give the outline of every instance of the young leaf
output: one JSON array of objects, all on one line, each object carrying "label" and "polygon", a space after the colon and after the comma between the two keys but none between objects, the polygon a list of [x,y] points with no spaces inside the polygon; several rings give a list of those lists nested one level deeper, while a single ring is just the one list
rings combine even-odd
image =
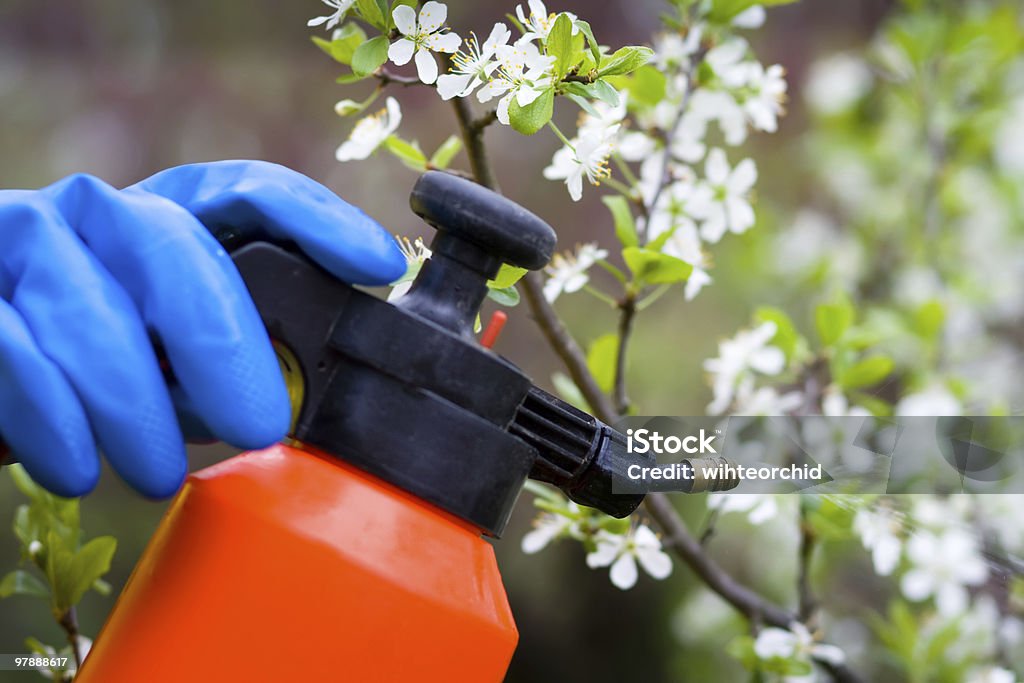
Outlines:
[{"label": "young leaf", "polygon": [[108,572],[117,544],[116,539],[111,536],[104,536],[93,539],[80,548],[75,554],[70,567],[70,589],[68,597],[68,606],[77,604],[94,583]]},{"label": "young leaf", "polygon": [[367,36],[360,26],[354,23],[347,23],[339,29],[338,35],[329,41],[316,36],[312,38],[313,42],[336,61],[347,65],[351,64],[355,50],[366,41]]},{"label": "young leaf", "polygon": [[602,57],[599,44],[595,38],[591,27],[588,22],[581,20],[576,20],[575,25],[585,37],[596,68],[600,68]]},{"label": "young leaf", "polygon": [[412,170],[421,172],[426,170],[427,159],[426,156],[416,143],[406,141],[396,135],[390,135],[384,143],[385,148],[395,156],[405,165]]},{"label": "young leaf", "polygon": [[500,305],[508,307],[513,307],[519,304],[520,300],[520,296],[514,285],[506,288],[489,288],[487,296]]},{"label": "young leaf", "polygon": [[535,133],[548,123],[553,113],[554,89],[548,88],[535,101],[522,108],[514,96],[509,107],[509,117],[512,128],[524,135],[531,135]]},{"label": "young leaf", "polygon": [[351,64],[354,74],[367,75],[377,70],[387,59],[389,43],[386,36],[378,36],[358,46],[354,52]]},{"label": "young leaf", "polygon": [[387,26],[390,20],[389,14],[386,8],[387,4],[381,0],[356,0],[356,8],[360,16],[370,24],[382,30],[387,30]]},{"label": "young leaf", "polygon": [[711,8],[708,14],[708,18],[711,22],[721,24],[727,24],[733,20],[737,15],[755,5],[770,6],[789,4],[797,0],[713,0]]},{"label": "young leaf", "polygon": [[614,384],[619,343],[619,337],[615,334],[608,334],[600,337],[593,342],[588,352],[587,363],[599,387],[606,392],[610,392]]},{"label": "young leaf", "polygon": [[686,281],[692,272],[693,266],[675,257],[665,254],[638,247],[627,247],[622,252],[624,260],[633,273],[635,279],[640,285],[653,284],[670,284]]},{"label": "young leaf", "polygon": [[629,74],[650,61],[654,53],[650,48],[642,46],[628,46],[620,49],[611,55],[598,70],[599,77]]},{"label": "young leaf", "polygon": [[553,73],[556,79],[561,79],[573,64],[572,60],[574,56],[572,33],[573,29],[572,21],[566,13],[559,13],[548,35],[546,43],[547,54],[556,58],[553,67]]},{"label": "young leaf", "polygon": [[824,346],[830,346],[836,343],[843,335],[854,321],[854,308],[847,298],[841,297],[837,302],[818,305],[815,310],[815,321],[818,334]]},{"label": "young leaf", "polygon": [[645,65],[636,70],[628,77],[615,77],[612,84],[628,91],[630,95],[630,101],[653,107],[666,98],[667,78],[663,72],[651,65]]},{"label": "young leaf", "polygon": [[488,287],[496,289],[502,289],[511,287],[526,275],[527,269],[514,266],[507,264],[503,264],[494,279],[488,282]]},{"label": "young leaf", "polygon": [[438,148],[429,160],[430,167],[442,170],[446,169],[454,157],[462,148],[463,143],[459,136],[453,134],[446,139]]},{"label": "young leaf", "polygon": [[33,575],[23,570],[14,570],[0,580],[0,599],[16,595],[49,598],[49,592],[45,584]]},{"label": "young leaf", "polygon": [[876,385],[893,371],[894,363],[890,357],[882,355],[875,355],[861,360],[840,373],[837,379],[841,387],[845,389],[854,389]]},{"label": "young leaf", "polygon": [[757,323],[772,322],[776,325],[776,333],[770,343],[783,351],[788,360],[800,354],[806,347],[806,342],[797,330],[789,316],[780,309],[772,307],[761,307],[755,311],[754,318]]},{"label": "young leaf", "polygon": [[634,218],[626,198],[619,195],[606,195],[602,197],[602,201],[609,209],[613,217],[615,232],[621,244],[625,247],[638,247],[638,238]]},{"label": "young leaf", "polygon": [[600,117],[600,113],[593,107],[588,99],[572,92],[565,92],[564,95],[575,103],[588,114],[595,117]]}]

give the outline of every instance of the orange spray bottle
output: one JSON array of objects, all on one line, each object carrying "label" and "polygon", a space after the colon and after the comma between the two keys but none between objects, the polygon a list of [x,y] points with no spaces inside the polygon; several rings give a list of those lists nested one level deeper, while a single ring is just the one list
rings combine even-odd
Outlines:
[{"label": "orange spray bottle", "polygon": [[475,342],[472,326],[491,280],[503,262],[537,270],[549,260],[556,241],[552,228],[519,206],[471,182],[431,171],[416,183],[411,208],[439,231],[411,291],[394,306],[337,281],[286,245],[271,244],[249,234],[220,235],[246,282],[282,358],[296,410],[291,442],[262,451],[246,453],[191,475],[175,499],[126,586],[78,676],[82,683],[182,683],[186,681],[414,681],[481,682],[502,680],[518,639],[491,546],[483,536],[499,537],[527,476],[557,485],[578,502],[621,517],[635,510],[643,493],[620,488],[629,462],[651,463],[626,452],[624,437],[594,418],[537,389],[517,367]]}]

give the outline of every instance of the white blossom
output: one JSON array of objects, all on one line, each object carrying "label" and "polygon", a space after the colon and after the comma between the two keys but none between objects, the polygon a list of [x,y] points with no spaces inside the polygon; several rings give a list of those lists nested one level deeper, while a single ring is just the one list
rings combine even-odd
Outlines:
[{"label": "white blossom", "polygon": [[417,20],[415,10],[407,5],[400,5],[394,8],[392,15],[397,29],[403,36],[391,44],[388,50],[388,57],[395,64],[401,66],[406,64],[415,57],[415,62],[419,79],[426,84],[434,84],[438,75],[438,68],[431,51],[453,53],[458,49],[462,42],[458,35],[448,31],[444,25],[447,17],[447,5],[431,0],[423,4]]},{"label": "white blossom", "polygon": [[743,100],[741,106],[754,128],[771,133],[776,132],[778,127],[777,118],[784,112],[783,105],[787,88],[787,83],[784,77],[785,71],[781,65],[773,65],[766,69],[759,63],[750,61],[747,65],[746,81],[745,86],[750,92]]},{"label": "white blossom", "polygon": [[594,185],[600,185],[601,180],[610,176],[608,162],[619,127],[617,124],[607,129],[584,134],[571,141],[572,146],[564,146],[556,152],[550,165],[543,170],[544,177],[551,180],[564,180],[571,198],[576,202],[582,198],[583,177],[587,178],[588,182]]},{"label": "white blossom", "polygon": [[315,27],[326,24],[325,29],[330,30],[338,25],[344,18],[348,11],[354,4],[356,0],[321,0],[329,7],[335,11],[331,14],[314,18],[308,21],[307,26],[311,27]]},{"label": "white blossom", "polygon": [[337,150],[336,157],[339,161],[346,161],[366,159],[397,129],[401,122],[402,116],[398,102],[392,97],[387,97],[385,108],[372,115],[362,118],[354,127],[349,137]]},{"label": "white blossom", "polygon": [[845,660],[845,654],[841,649],[835,646],[816,642],[813,636],[802,623],[794,622],[786,629],[771,627],[761,630],[754,643],[754,650],[758,657],[764,660],[778,658],[808,661],[813,658],[835,664],[842,664]]},{"label": "white blossom", "polygon": [[522,38],[512,45],[501,46],[497,52],[500,63],[491,80],[477,91],[477,98],[482,104],[496,97],[500,97],[497,109],[497,119],[506,126],[510,123],[508,110],[514,96],[519,106],[524,107],[535,101],[550,85],[551,75],[550,71],[555,59],[553,56],[544,56],[533,43]]},{"label": "white blossom", "polygon": [[875,572],[881,576],[888,576],[897,568],[902,549],[902,543],[898,535],[901,528],[900,522],[887,508],[861,508],[854,517],[853,528],[860,537],[863,546],[871,552]]},{"label": "white blossom", "polygon": [[[517,5],[516,14],[519,21],[526,30],[523,37],[527,40],[539,40],[545,43],[558,15],[554,13],[549,13],[544,3],[540,0],[528,0],[529,15],[527,16],[521,5]],[[577,34],[579,29],[575,24],[577,16],[571,13],[565,12],[572,23],[572,35]]]},{"label": "white blossom", "polygon": [[586,563],[591,568],[610,566],[610,578],[614,586],[626,591],[635,585],[638,577],[637,562],[652,577],[660,580],[668,577],[672,571],[672,563],[670,558],[662,549],[661,542],[651,529],[644,525],[639,525],[625,535],[612,534],[602,530],[595,537],[597,548],[586,556]]},{"label": "white blossom", "polygon": [[454,55],[452,73],[439,76],[437,80],[437,90],[443,100],[448,100],[456,96],[465,97],[472,93],[475,89],[489,79],[493,72],[500,64],[495,55],[499,48],[506,45],[511,37],[511,31],[501,22],[495,24],[488,38],[480,46],[474,33],[467,41],[468,50],[458,52]]},{"label": "white blossom", "polygon": [[788,414],[802,406],[806,399],[800,391],[791,391],[780,395],[774,387],[766,386],[755,388],[755,381],[753,376],[746,376],[740,382],[736,391],[735,406],[731,414],[746,416],[779,416]]},{"label": "white blossom", "polygon": [[662,72],[681,71],[688,69],[690,65],[690,58],[699,50],[703,27],[698,24],[689,29],[685,37],[677,32],[662,33],[656,36],[653,44],[654,54],[654,63]]},{"label": "white blossom", "polygon": [[[568,516],[554,513],[543,513],[534,521],[534,528],[523,537],[521,544],[522,551],[527,554],[535,554],[557,539],[578,532],[578,521]],[[575,513],[579,511],[579,507],[574,503],[570,501],[568,507],[570,512]]]},{"label": "white blossom", "polygon": [[757,179],[757,169],[752,159],[744,159],[730,170],[724,150],[717,148],[710,150],[705,167],[705,179],[700,185],[690,207],[693,216],[702,219],[701,238],[716,244],[728,230],[739,235],[752,227],[755,221],[754,211],[748,199],[748,195]]},{"label": "white blossom", "polygon": [[399,299],[407,293],[411,287],[415,274],[423,263],[431,257],[432,253],[420,237],[416,237],[415,243],[404,237],[398,239],[398,245],[409,267],[406,274],[392,289],[387,298],[390,303]]},{"label": "white blossom", "polygon": [[896,405],[894,413],[898,416],[924,416],[928,417],[949,416],[955,416],[963,414],[963,409],[959,401],[948,389],[940,385],[932,385],[924,390],[904,396]]},{"label": "white blossom", "polygon": [[1017,683],[1018,679],[1016,675],[1011,671],[1004,668],[993,666],[985,666],[973,669],[969,672],[965,683]]},{"label": "white blossom", "polygon": [[718,346],[719,356],[706,360],[703,365],[704,369],[712,375],[714,400],[708,407],[709,414],[720,414],[731,404],[739,381],[753,371],[766,375],[775,375],[781,372],[785,365],[785,356],[781,350],[768,344],[776,334],[777,328],[774,322],[766,321],[755,329],[739,331],[734,338],[721,341]]},{"label": "white blossom", "polygon": [[553,303],[561,293],[572,293],[581,289],[589,280],[587,272],[594,264],[608,256],[608,251],[598,248],[597,243],[588,243],[578,247],[575,255],[571,254],[556,254],[549,265],[545,269],[549,276],[544,288],[544,294],[547,301]]},{"label": "white blossom", "polygon": [[762,494],[715,493],[708,496],[707,503],[709,509],[716,510],[720,513],[745,513],[749,522],[755,525],[760,525],[774,518],[780,512],[774,495]]},{"label": "white blossom", "polygon": [[730,23],[735,27],[745,29],[753,29],[760,28],[764,23],[766,19],[766,11],[762,5],[753,5],[735,16]]},{"label": "white blossom", "polygon": [[981,585],[988,577],[988,567],[981,555],[977,540],[968,532],[959,528],[950,528],[939,534],[926,531],[915,533],[907,543],[907,556],[912,566],[903,576],[900,585],[903,595],[914,602],[934,597],[940,613],[946,616],[956,615],[964,611],[968,604],[967,587]]},{"label": "white blossom", "polygon": [[872,73],[862,58],[846,53],[838,53],[815,62],[811,67],[803,91],[805,99],[812,109],[825,114],[833,114],[846,110],[865,95],[872,86]]}]

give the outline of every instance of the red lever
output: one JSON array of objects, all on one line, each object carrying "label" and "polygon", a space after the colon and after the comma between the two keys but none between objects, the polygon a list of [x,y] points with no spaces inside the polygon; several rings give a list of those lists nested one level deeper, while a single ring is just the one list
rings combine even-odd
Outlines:
[{"label": "red lever", "polygon": [[488,324],[481,337],[480,344],[486,348],[492,348],[496,342],[508,319],[507,313],[499,310],[493,312]]}]

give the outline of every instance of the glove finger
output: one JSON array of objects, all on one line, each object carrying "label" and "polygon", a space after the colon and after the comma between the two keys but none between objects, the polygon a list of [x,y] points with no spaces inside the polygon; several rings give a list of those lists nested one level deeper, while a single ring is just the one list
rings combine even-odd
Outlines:
[{"label": "glove finger", "polygon": [[255,161],[225,161],[184,166],[167,170],[141,182],[137,187],[168,198],[195,215],[212,231],[224,228],[263,230],[274,239],[294,241],[305,253],[338,278],[354,284],[383,285],[398,279],[406,271],[406,262],[392,236],[364,213],[341,199],[327,188],[305,176],[279,165]]},{"label": "glove finger", "polygon": [[60,368],[80,399],[103,453],[126,482],[147,496],[158,498],[172,495],[183,481],[187,467],[183,441],[166,386],[145,328],[127,294],[84,247],[82,242],[70,229],[60,212],[42,193],[14,192],[0,199],[0,271],[6,275],[7,287],[0,294],[20,313],[41,351]]},{"label": "glove finger", "polygon": [[86,494],[94,488],[99,476],[99,461],[88,419],[74,391],[59,368],[42,353],[21,316],[4,300],[0,299],[0,419],[0,433],[33,479],[45,488],[61,496],[76,497]]},{"label": "glove finger", "polygon": [[149,329],[160,339],[185,397],[215,436],[238,447],[249,449],[267,447],[283,438],[289,427],[291,408],[281,371],[265,330],[244,283],[226,252],[194,216],[165,198],[135,190],[119,191],[90,176],[74,176],[44,190],[67,215],[77,206],[76,219],[71,224],[103,266],[127,292]]}]

